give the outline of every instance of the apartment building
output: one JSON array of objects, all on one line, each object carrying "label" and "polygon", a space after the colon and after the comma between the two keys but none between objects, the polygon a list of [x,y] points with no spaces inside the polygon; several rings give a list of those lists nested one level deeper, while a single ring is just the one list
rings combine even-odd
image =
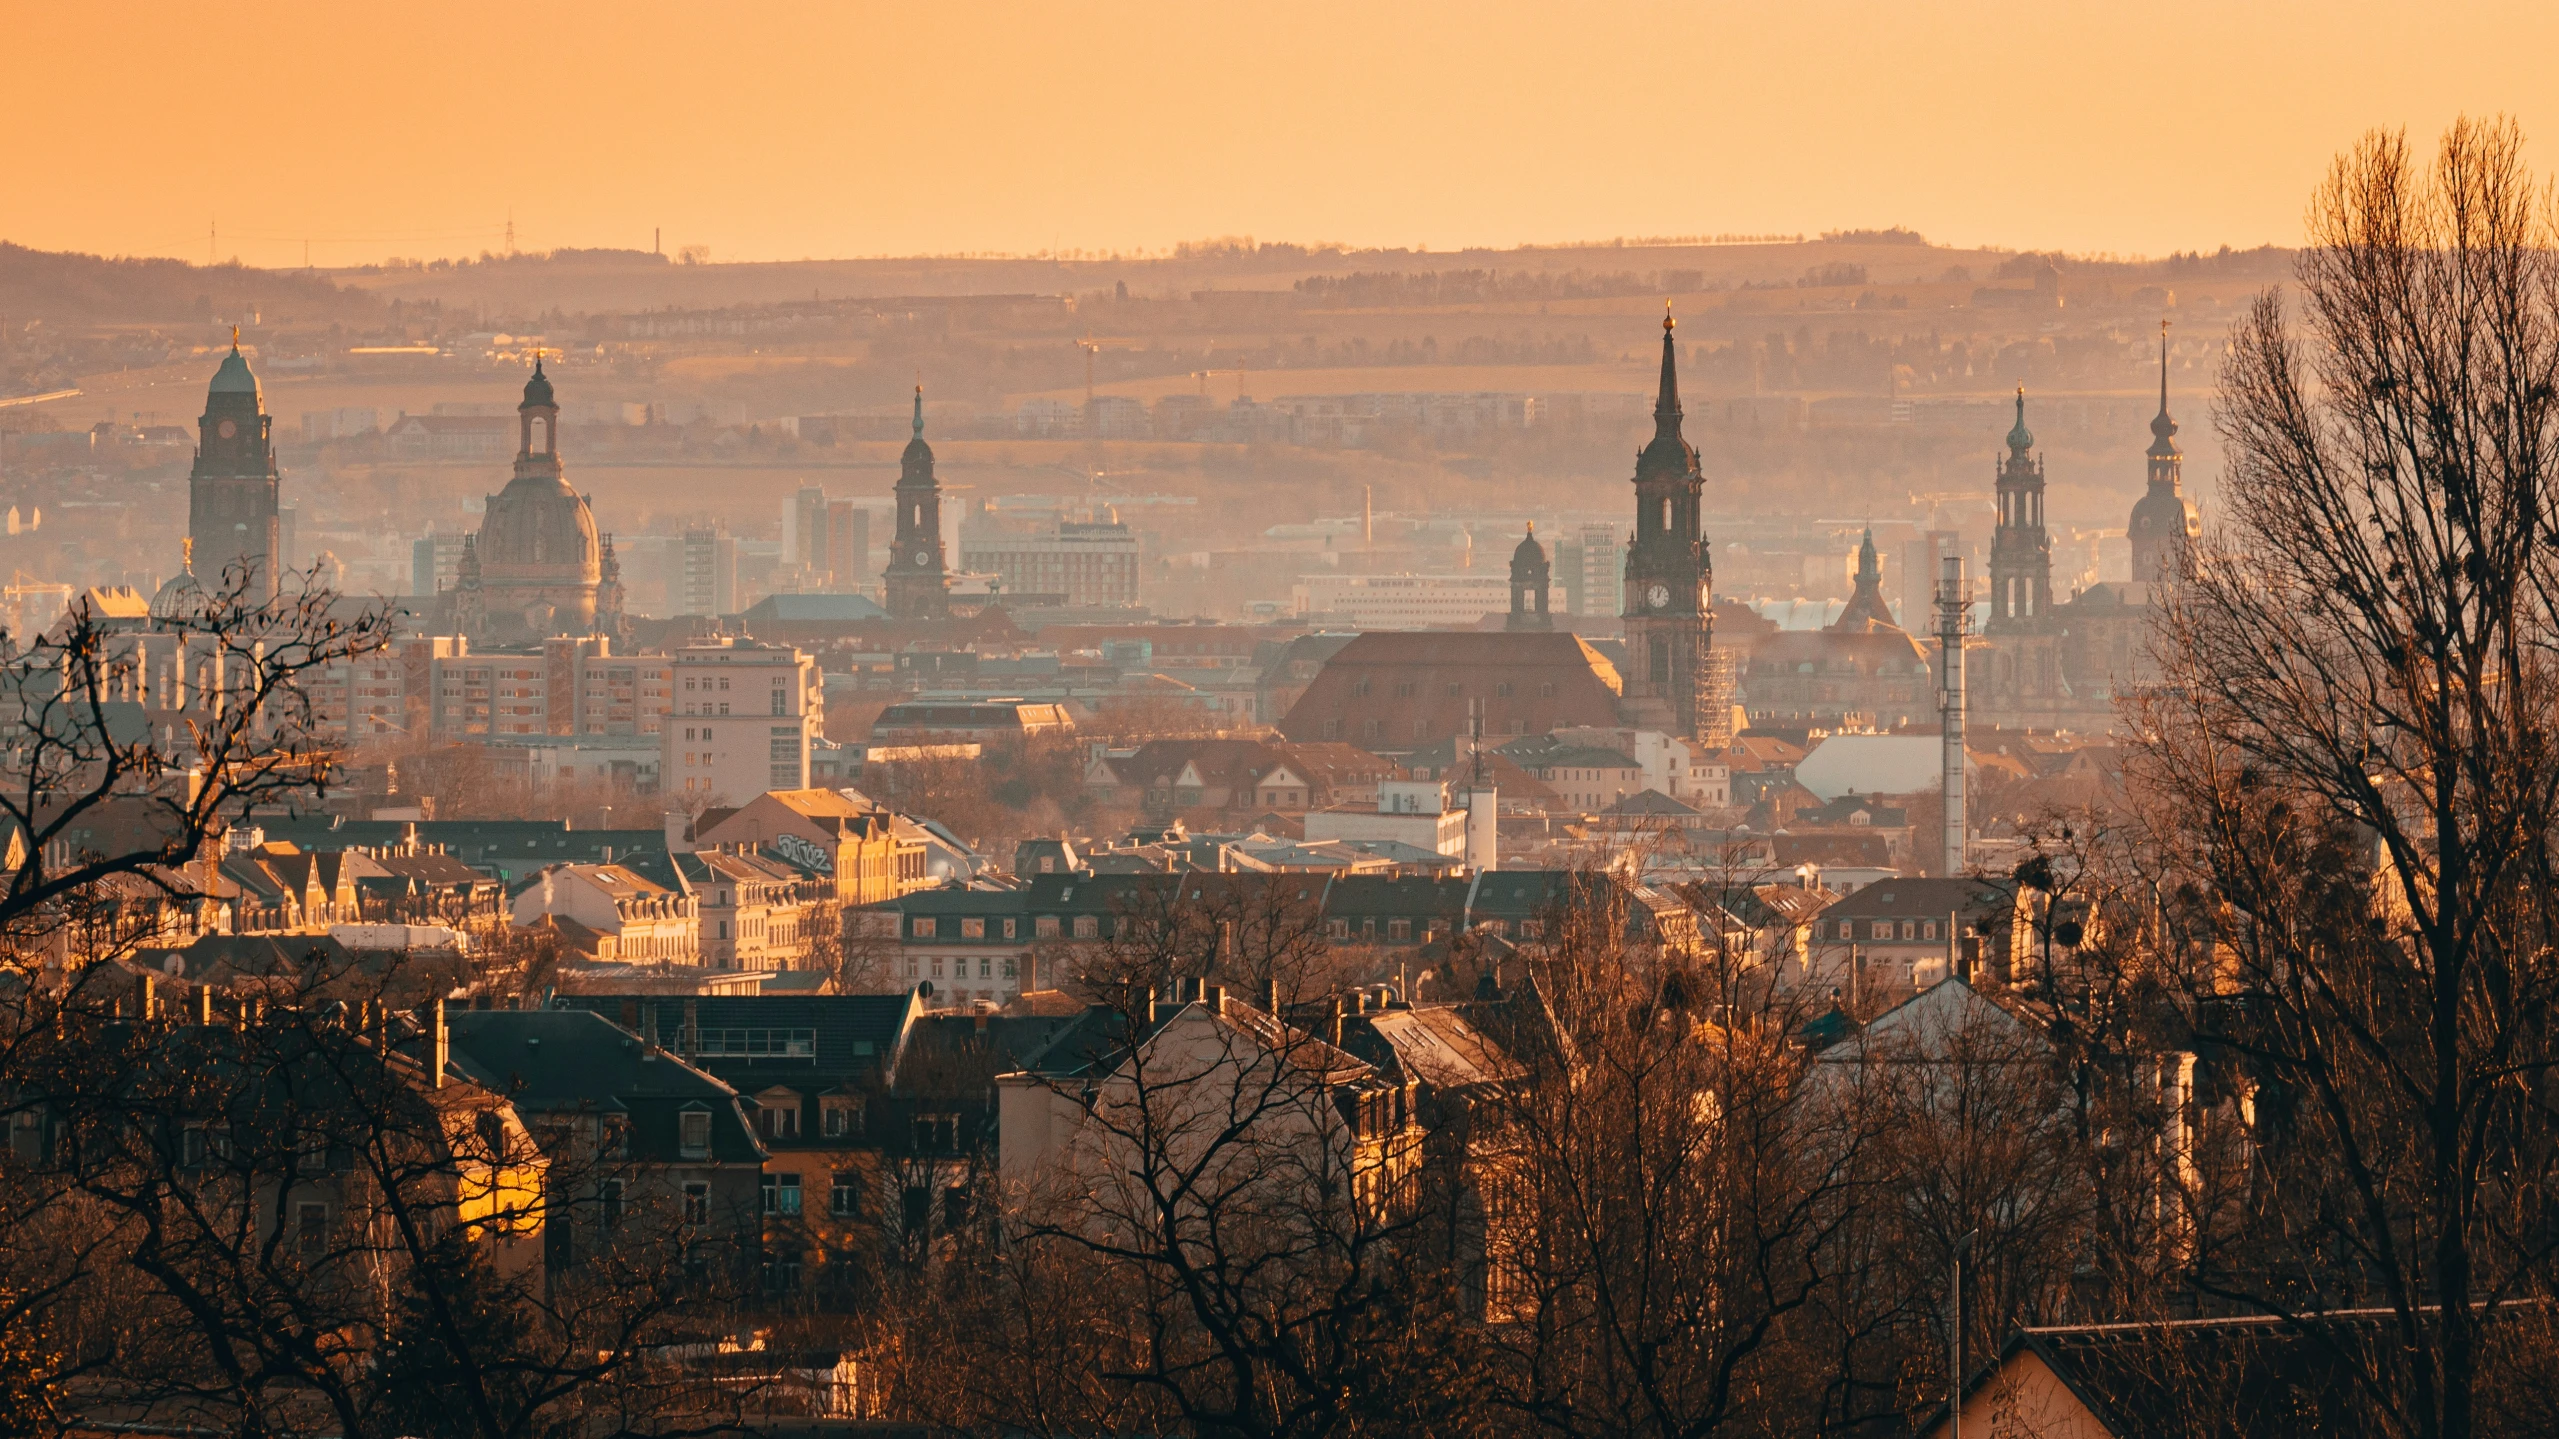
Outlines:
[{"label": "apartment building", "polygon": [[809,787],[810,742],[823,734],[823,685],[813,658],[796,648],[727,640],[681,648],[672,657],[672,711],[663,718],[660,777],[664,792],[714,802],[741,802],[769,790],[797,790]]}]

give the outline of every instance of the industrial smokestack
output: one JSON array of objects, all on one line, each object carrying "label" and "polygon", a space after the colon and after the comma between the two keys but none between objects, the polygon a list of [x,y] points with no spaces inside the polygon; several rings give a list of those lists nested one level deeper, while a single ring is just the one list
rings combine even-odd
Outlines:
[{"label": "industrial smokestack", "polygon": [[1490,778],[1484,747],[1482,701],[1470,701],[1471,775],[1466,797],[1463,859],[1468,868],[1480,874],[1496,869],[1498,862],[1498,793]]},{"label": "industrial smokestack", "polygon": [[1942,872],[1950,877],[1963,872],[1966,844],[1964,644],[1968,625],[1969,598],[1963,556],[1952,555],[1942,558],[1937,600],[1942,753],[1941,793],[1943,814]]}]

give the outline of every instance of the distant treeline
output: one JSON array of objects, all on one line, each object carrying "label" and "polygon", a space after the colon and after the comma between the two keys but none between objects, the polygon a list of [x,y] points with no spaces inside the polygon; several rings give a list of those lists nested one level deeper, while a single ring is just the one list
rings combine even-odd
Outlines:
[{"label": "distant treeline", "polygon": [[380,317],[380,303],[367,293],[343,289],[328,279],[303,272],[251,268],[235,263],[206,267],[172,259],[114,258],[71,252],[48,252],[0,241],[0,314],[21,325],[28,320],[80,324],[181,324],[261,316],[264,322],[352,322]]},{"label": "distant treeline", "polygon": [[1353,307],[1398,307],[1502,301],[1599,298],[1616,296],[1694,292],[1707,288],[1702,270],[1678,269],[1644,272],[1532,271],[1466,270],[1414,272],[1364,271],[1338,276],[1311,276],[1297,281],[1295,291],[1315,303]]}]

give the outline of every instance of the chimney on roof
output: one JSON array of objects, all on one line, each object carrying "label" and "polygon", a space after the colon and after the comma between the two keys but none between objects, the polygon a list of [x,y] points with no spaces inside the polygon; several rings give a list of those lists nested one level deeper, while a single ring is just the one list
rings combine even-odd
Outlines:
[{"label": "chimney on roof", "polygon": [[432,1087],[441,1089],[446,1083],[446,1070],[450,1057],[450,1037],[445,1015],[445,1001],[440,997],[427,1002],[420,1017],[425,1040],[424,1058]]}]

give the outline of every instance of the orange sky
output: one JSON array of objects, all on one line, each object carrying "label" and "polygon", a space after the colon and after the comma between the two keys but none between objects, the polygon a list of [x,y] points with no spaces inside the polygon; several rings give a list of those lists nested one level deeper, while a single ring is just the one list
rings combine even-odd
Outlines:
[{"label": "orange sky", "polygon": [[927,252],[1157,247],[1207,234],[1428,246],[1906,224],[1944,241],[2132,253],[2295,239],[2305,196],[2330,156],[2371,125],[2405,125],[2429,141],[2454,113],[2508,112],[2524,122],[2547,169],[2559,139],[2559,6],[2511,4],[1824,0],[1755,4],[1314,3],[666,3],[662,0],[217,5],[12,0],[0,95],[13,143],[0,195],[0,238],[45,247],[205,258],[210,220],[226,259],[323,265],[494,249],[511,211],[522,247],[701,243],[723,260]]}]

